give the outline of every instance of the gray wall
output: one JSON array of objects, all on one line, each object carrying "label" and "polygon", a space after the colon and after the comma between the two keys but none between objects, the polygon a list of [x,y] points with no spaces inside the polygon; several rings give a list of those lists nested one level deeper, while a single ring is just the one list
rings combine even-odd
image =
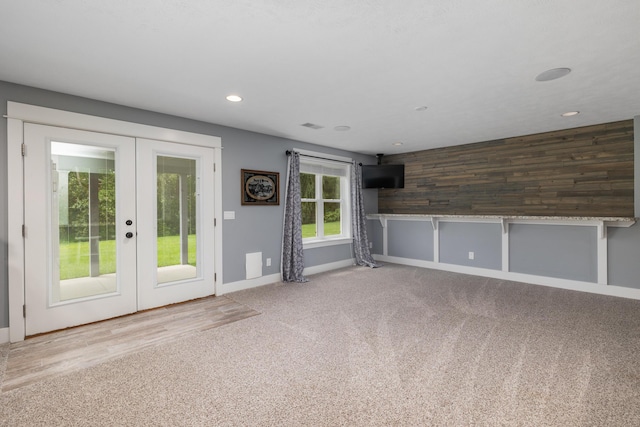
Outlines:
[{"label": "gray wall", "polygon": [[[509,224],[509,271],[519,273],[596,283],[598,278],[597,263],[597,247],[598,243],[597,226],[527,224]],[[501,248],[502,230],[500,224],[439,222],[439,250],[440,262],[451,264],[501,270]],[[616,286],[640,289],[640,222],[630,227],[607,227],[608,255],[608,284]],[[387,221],[388,255],[401,258],[433,261],[433,233],[430,222],[398,220],[389,219]],[[377,219],[367,221],[370,240],[373,244],[372,253],[382,255],[384,230]],[[475,260],[468,260],[468,251],[475,252]]]},{"label": "gray wall", "polygon": [[634,119],[634,211],[635,211],[634,215],[636,218],[640,217],[640,116],[635,116]]},{"label": "gray wall", "polygon": [[387,222],[388,232],[388,255],[398,257],[430,261],[434,261],[434,244],[433,246],[434,232],[433,227],[430,221],[399,221],[390,220]]},{"label": "gray wall", "polygon": [[341,261],[352,257],[352,249],[351,244],[342,244],[344,245],[327,246],[316,248],[312,250],[306,250],[304,258],[305,267],[311,267]]},{"label": "gray wall", "polygon": [[607,229],[608,241],[608,284],[639,289],[640,289],[640,224],[636,224],[629,228],[619,228],[611,227]]},{"label": "gray wall", "polygon": [[[378,254],[382,256],[383,252],[384,231],[379,219],[367,220],[367,231],[369,240],[371,247],[371,254]],[[365,190],[368,191],[373,191],[371,190]]]},{"label": "gray wall", "polygon": [[[279,206],[246,207],[240,205],[240,169],[245,168],[280,172],[281,182],[286,178],[286,150],[294,147],[314,151],[351,157],[366,164],[375,164],[375,157],[322,147],[297,141],[260,134],[198,121],[117,105],[0,81],[0,111],[6,116],[7,101],[12,101],[143,124],[217,136],[222,137],[222,161],[223,211],[236,211],[236,220],[223,220],[223,283],[245,280],[245,253],[262,252],[264,258],[272,258],[272,267],[264,267],[263,275],[277,273],[280,269],[280,253],[283,204]],[[0,124],[0,260],[0,328],[8,327],[7,240],[7,121],[3,119]],[[304,257],[313,263],[319,263],[337,261],[336,257],[327,257],[325,248],[307,250]],[[377,213],[377,192],[366,191],[363,196],[367,213]],[[352,255],[340,248],[335,253],[348,259]],[[281,201],[285,187],[281,186]],[[313,251],[321,251],[315,256]]]},{"label": "gray wall", "polygon": [[[501,224],[439,222],[440,262],[459,265],[500,270],[502,265],[502,247]],[[469,259],[469,252],[474,252],[474,260]]]},{"label": "gray wall", "polygon": [[517,224],[510,224],[510,271],[552,277],[597,283],[597,227],[585,226],[543,225]]}]

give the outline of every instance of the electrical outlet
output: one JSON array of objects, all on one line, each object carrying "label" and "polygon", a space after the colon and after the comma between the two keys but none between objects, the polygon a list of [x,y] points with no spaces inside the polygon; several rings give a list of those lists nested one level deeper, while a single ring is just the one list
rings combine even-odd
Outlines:
[{"label": "electrical outlet", "polygon": [[474,260],[475,259],[475,255],[474,252],[470,251],[468,254],[468,258],[471,260]]},{"label": "electrical outlet", "polygon": [[271,258],[266,258],[266,265],[267,267],[271,266]]}]

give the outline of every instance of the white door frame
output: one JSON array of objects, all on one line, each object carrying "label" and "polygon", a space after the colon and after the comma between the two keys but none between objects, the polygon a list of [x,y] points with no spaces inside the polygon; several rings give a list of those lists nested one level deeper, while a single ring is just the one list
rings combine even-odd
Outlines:
[{"label": "white door frame", "polygon": [[[23,341],[25,337],[25,320],[23,312],[25,301],[25,283],[24,276],[25,270],[24,243],[22,235],[24,212],[24,175],[22,158],[23,126],[25,122],[120,135],[201,146],[214,148],[214,193],[214,218],[222,218],[221,141],[219,137],[163,128],[53,109],[8,101],[7,106],[7,127],[8,145],[7,149],[8,169],[8,281],[9,303],[9,342]],[[214,269],[216,273],[215,294],[219,293],[218,283],[222,283],[222,226],[221,222],[215,227],[214,238]]]},{"label": "white door frame", "polygon": [[[212,164],[213,150],[203,147],[178,145],[161,141],[138,138],[136,142],[137,205],[136,209],[137,273],[137,310],[145,310],[187,300],[200,298],[211,294],[215,271],[209,259],[215,251],[214,242],[215,225],[212,219],[215,203],[211,196],[213,189],[213,169],[205,166]],[[197,273],[192,277],[162,283],[158,281],[158,258],[157,199],[158,193],[157,174],[159,170],[158,156],[165,156],[175,159],[181,158],[193,161],[193,172],[197,178],[196,189],[193,193],[198,193],[196,210],[196,267]]]}]

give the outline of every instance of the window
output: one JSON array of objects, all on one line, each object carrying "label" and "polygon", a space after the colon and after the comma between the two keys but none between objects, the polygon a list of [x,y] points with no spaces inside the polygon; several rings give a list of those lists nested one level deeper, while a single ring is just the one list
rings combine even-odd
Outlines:
[{"label": "window", "polygon": [[305,244],[321,242],[330,242],[341,239],[350,239],[350,209],[349,198],[350,164],[342,162],[310,158],[302,156],[300,162],[300,169],[302,212],[302,237]]}]

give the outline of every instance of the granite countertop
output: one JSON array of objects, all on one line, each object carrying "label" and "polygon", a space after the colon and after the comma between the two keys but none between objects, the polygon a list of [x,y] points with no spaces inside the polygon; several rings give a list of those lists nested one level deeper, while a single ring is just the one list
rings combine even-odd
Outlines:
[{"label": "granite countertop", "polygon": [[535,220],[562,221],[592,221],[615,222],[635,222],[637,219],[633,217],[591,217],[569,216],[537,216],[515,215],[458,215],[436,214],[367,214],[368,217],[376,218],[381,217],[405,217],[428,218],[461,218],[484,219],[499,219],[497,220],[508,219]]}]

